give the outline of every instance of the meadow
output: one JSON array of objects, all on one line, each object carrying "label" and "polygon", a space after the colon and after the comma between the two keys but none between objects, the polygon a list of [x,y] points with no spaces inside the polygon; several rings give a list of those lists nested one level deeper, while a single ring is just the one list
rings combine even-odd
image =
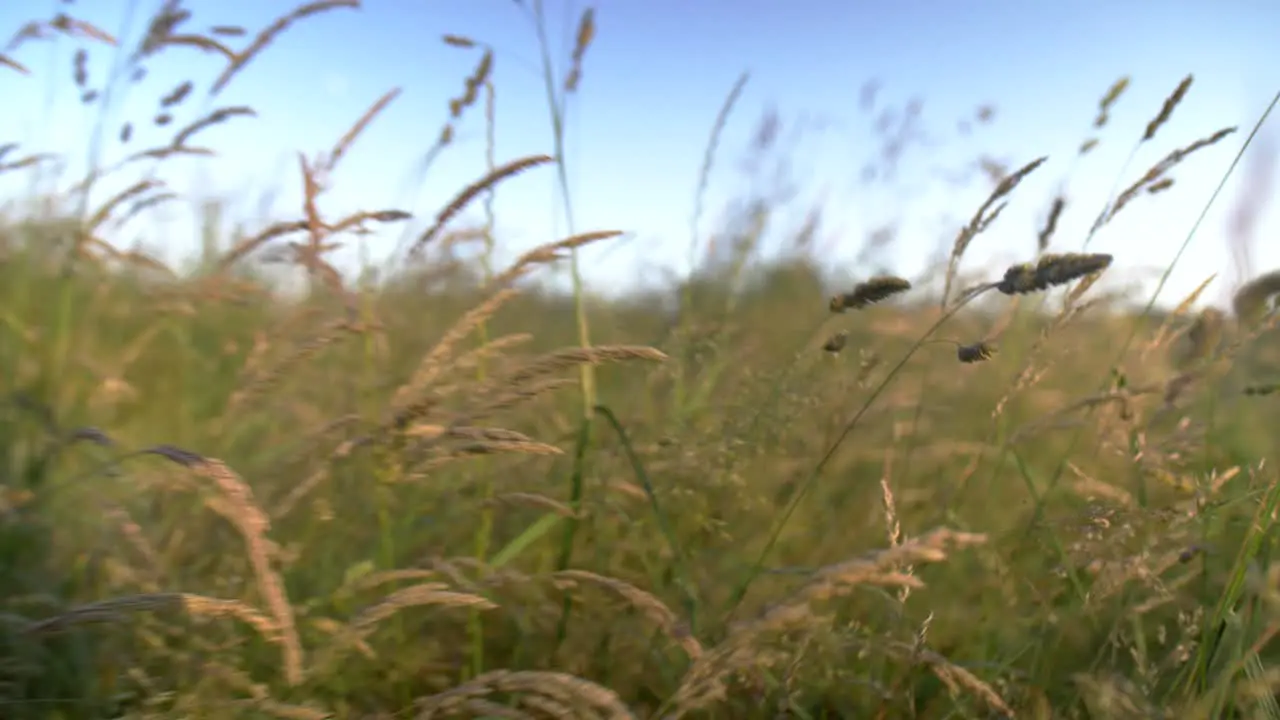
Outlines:
[{"label": "meadow", "polygon": [[[1082,157],[1099,141],[1160,146],[1161,162],[1122,178],[1107,208],[1082,208],[1052,197],[1024,265],[961,270],[961,260],[1043,159],[998,173],[988,199],[957,232],[949,261],[922,279],[855,269],[859,282],[842,286],[799,227],[787,253],[762,260],[758,240],[772,208],[760,198],[714,235],[729,252],[668,286],[609,301],[583,286],[576,251],[615,240],[626,228],[587,228],[496,267],[491,198],[517,173],[554,173],[568,198],[562,121],[588,65],[596,18],[585,13],[571,57],[553,58],[540,32],[552,134],[546,155],[498,160],[432,218],[383,207],[343,218],[325,213],[328,177],[396,94],[384,96],[323,154],[300,148],[306,200],[294,219],[250,229],[206,206],[204,255],[182,272],[116,242],[111,229],[176,199],[161,180],[170,157],[204,153],[198,133],[216,123],[253,122],[248,108],[222,107],[180,129],[167,147],[126,151],[57,198],[14,198],[0,224],[0,716],[7,718],[1279,718],[1280,565],[1270,559],[1279,534],[1273,301],[1280,274],[1263,274],[1241,287],[1230,309],[1204,306],[1197,293],[1170,307],[1101,288],[1114,260],[1054,231],[1063,212],[1098,213],[1095,232],[1134,202],[1162,202],[1184,159],[1253,136],[1267,119],[1184,139],[1161,134],[1194,85],[1191,76],[1171,91],[1140,138],[1099,138],[1128,81],[1100,90],[1096,137],[1082,139]],[[66,12],[19,31],[113,46],[139,68],[194,50],[225,56],[226,72],[173,89],[161,104],[176,115],[192,93],[218,93],[308,15],[358,7],[358,0],[319,0],[264,28],[204,27],[176,2],[167,2],[136,49]],[[491,121],[493,53],[480,38],[443,38],[478,61],[453,98],[435,149],[447,153],[458,123]],[[350,277],[326,259],[363,228],[421,223],[391,267]],[[48,160],[34,149],[3,145],[0,173],[24,173]],[[149,173],[121,193],[89,202],[103,176],[143,169]],[[710,167],[740,84],[711,125]],[[28,73],[16,44],[0,56],[0,73]],[[537,281],[566,266],[575,284],[569,294]],[[306,280],[302,293],[281,289],[284,270]],[[513,3],[544,29],[540,2]],[[73,79],[94,100],[79,53]],[[122,147],[130,130],[111,127],[103,136]]]}]

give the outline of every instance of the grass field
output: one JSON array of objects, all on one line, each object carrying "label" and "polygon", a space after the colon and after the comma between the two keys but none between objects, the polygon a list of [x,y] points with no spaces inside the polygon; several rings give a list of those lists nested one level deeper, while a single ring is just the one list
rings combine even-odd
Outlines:
[{"label": "grass field", "polygon": [[[573,252],[618,234],[594,228],[528,253],[509,268],[493,267],[493,222],[462,223],[517,172],[563,173],[563,117],[595,31],[588,13],[563,78],[546,55],[546,91],[556,133],[545,156],[499,162],[432,219],[392,270],[349,281],[325,260],[357,228],[409,221],[407,213],[385,209],[344,219],[326,216],[322,182],[390,94],[328,153],[303,165],[310,192],[296,219],[250,233],[230,233],[210,207],[204,258],[182,274],[113,244],[110,225],[168,199],[158,179],[78,211],[10,212],[0,231],[0,718],[545,718],[1278,718],[1280,585],[1275,385],[1280,357],[1270,314],[1280,275],[1263,275],[1239,290],[1232,308],[1166,307],[1098,291],[1113,258],[1078,251],[1087,240],[1053,235],[1064,202],[1050,199],[1039,255],[1020,266],[959,273],[959,260],[1039,162],[1005,173],[956,239],[951,262],[926,279],[860,274],[861,284],[839,287],[798,231],[793,254],[760,262],[747,217],[734,240],[739,254],[659,291],[606,302],[582,287]],[[156,17],[137,63],[164,62],[167,51],[192,45],[228,55],[227,73],[194,85],[221,89],[270,47],[270,33],[187,34],[178,5]],[[1160,135],[1192,84],[1188,77],[1135,141],[1174,148],[1152,171],[1125,177],[1099,228],[1135,198],[1167,189],[1186,155],[1216,152],[1231,128],[1194,140]],[[483,123],[492,59],[479,39],[445,38],[482,58],[455,111]],[[207,123],[238,120],[232,110],[111,171],[157,170]],[[257,260],[272,252],[309,281],[302,295],[281,293]],[[116,40],[66,14],[40,27],[93,43]],[[571,265],[575,292],[563,295],[532,283],[556,266]],[[39,163],[9,147],[0,171],[21,172]],[[1100,114],[1124,98],[1121,81],[1102,96]],[[293,20],[353,2],[306,5]],[[15,54],[4,54],[0,72],[26,72]],[[80,194],[46,205],[75,209]]]}]

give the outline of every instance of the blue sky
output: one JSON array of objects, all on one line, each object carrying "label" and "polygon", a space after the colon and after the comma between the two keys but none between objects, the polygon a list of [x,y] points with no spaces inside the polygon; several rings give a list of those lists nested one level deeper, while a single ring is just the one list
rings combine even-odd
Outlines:
[{"label": "blue sky", "polygon": [[[872,269],[856,262],[866,237],[879,227],[894,223],[899,230],[883,266],[909,276],[921,272],[992,187],[979,174],[957,183],[956,173],[984,154],[1016,167],[1040,155],[1050,156],[988,233],[975,241],[966,268],[1025,259],[1034,252],[1036,228],[1064,178],[1070,204],[1054,249],[1076,250],[1147,122],[1183,75],[1194,72],[1196,83],[1174,118],[1123,172],[1126,184],[1172,149],[1230,124],[1242,131],[1175,170],[1176,186],[1162,197],[1141,198],[1089,247],[1114,253],[1127,278],[1152,279],[1171,258],[1254,122],[1280,86],[1275,40],[1280,34],[1280,4],[1267,0],[1224,2],[1089,0],[1061,3],[1004,0],[876,2],[860,0],[598,0],[596,40],[587,54],[580,93],[571,102],[567,147],[576,229],[626,229],[630,239],[584,253],[587,281],[606,292],[689,269],[693,197],[704,145],[725,94],[744,70],[752,75],[722,142],[698,239],[703,247],[732,200],[778,176],[771,162],[753,176],[742,160],[762,114],[774,107],[781,120],[785,178],[794,190],[771,235],[776,245],[817,206],[824,212],[818,248],[834,268],[854,279]],[[104,151],[107,162],[124,152],[112,138],[123,119],[140,126],[130,148],[164,143],[173,129],[150,129],[158,98],[184,78],[197,80],[196,98],[175,112],[175,128],[220,105],[252,105],[259,117],[236,119],[199,136],[219,157],[170,163],[161,176],[192,203],[170,205],[149,222],[129,225],[114,240],[125,246],[138,239],[173,260],[195,251],[196,198],[221,197],[252,228],[297,216],[301,187],[295,153],[325,151],[375,99],[395,86],[404,91],[371,126],[339,169],[322,207],[331,218],[359,208],[401,207],[427,219],[461,186],[484,172],[484,126],[474,111],[421,183],[415,171],[480,54],[443,45],[441,34],[462,34],[495,47],[498,161],[552,149],[533,28],[513,0],[366,0],[361,11],[340,10],[307,19],[285,34],[212,101],[204,93],[223,61],[191,49],[173,49],[118,101]],[[74,40],[24,45],[13,53],[33,74],[0,73],[5,105],[25,110],[0,116],[0,139],[68,155],[70,175],[84,170],[96,108],[82,109],[70,81]],[[553,171],[545,167],[503,184],[495,204],[505,258],[565,234]],[[1247,163],[1209,218],[1163,297],[1174,301],[1213,272],[1221,273],[1207,299],[1221,301],[1236,278],[1229,224],[1250,167]],[[137,38],[158,1],[101,0],[70,5],[49,0],[0,5],[0,34],[63,10],[124,38]],[[866,182],[861,171],[883,146],[873,128],[883,109],[900,111],[918,99],[924,143],[906,149],[893,179]],[[235,23],[254,33],[294,5],[272,0],[189,0],[188,32]],[[1089,132],[1099,97],[1122,74],[1133,78],[1095,152],[1077,163],[1076,149]],[[1254,272],[1280,266],[1280,211],[1272,201],[1256,223],[1251,259]],[[567,59],[582,1],[545,0],[556,61]],[[383,260],[402,238],[398,230],[363,238],[366,256]],[[90,44],[90,84],[100,83],[112,59],[110,49]],[[859,101],[868,82],[878,84],[877,109],[869,114]],[[12,180],[0,184],[7,199],[21,198],[26,187]],[[983,104],[997,108],[990,125],[971,122]],[[103,186],[104,194],[136,178],[121,176]],[[1263,136],[1280,143],[1280,117]],[[354,238],[345,262],[357,262]]]}]

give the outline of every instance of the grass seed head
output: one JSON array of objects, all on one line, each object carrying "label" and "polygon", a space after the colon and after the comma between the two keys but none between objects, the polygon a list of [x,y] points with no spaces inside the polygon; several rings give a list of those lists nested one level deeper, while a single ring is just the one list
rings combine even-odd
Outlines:
[{"label": "grass seed head", "polygon": [[842,351],[847,344],[848,332],[840,331],[831,336],[823,345],[823,350],[834,355]]},{"label": "grass seed head", "polygon": [[1165,100],[1159,113],[1148,124],[1143,136],[1143,142],[1153,139],[1158,130],[1171,118],[1173,112],[1185,97],[1191,86],[1194,79],[1193,75],[1187,75]]},{"label": "grass seed head", "polygon": [[996,352],[996,348],[991,344],[984,342],[979,342],[972,344],[959,346],[957,352],[957,357],[961,363],[970,364],[985,361],[994,356]]},{"label": "grass seed head", "polygon": [[1131,79],[1127,76],[1123,76],[1113,83],[1104,95],[1099,102],[1099,112],[1095,119],[1094,127],[1100,129],[1106,125],[1110,117],[1110,112],[1114,105],[1129,86]]},{"label": "grass seed head", "polygon": [[582,13],[576,35],[574,48],[572,52],[570,69],[564,81],[564,90],[568,93],[576,92],[581,80],[583,59],[595,36],[596,30],[594,8],[588,7]]},{"label": "grass seed head", "polygon": [[892,276],[878,276],[857,285],[852,292],[839,295],[832,298],[829,305],[832,312],[840,313],[850,309],[860,309],[911,289],[911,283],[903,278]]},{"label": "grass seed head", "polygon": [[1006,272],[1002,280],[994,286],[1005,295],[1015,295],[1041,291],[1055,286],[1059,286],[1104,270],[1111,265],[1114,256],[1104,253],[1069,253],[1065,254],[1046,254],[1035,264],[1026,263],[1012,266]]},{"label": "grass seed head", "polygon": [[1046,251],[1056,230],[1062,214],[1065,209],[1066,202],[1065,198],[1060,195],[1053,200],[1045,225],[1039,234],[1037,240],[1038,251],[1042,253]]}]

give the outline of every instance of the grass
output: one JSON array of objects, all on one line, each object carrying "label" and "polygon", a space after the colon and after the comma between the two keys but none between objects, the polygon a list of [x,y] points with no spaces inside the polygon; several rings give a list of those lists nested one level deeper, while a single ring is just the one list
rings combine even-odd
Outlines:
[{"label": "grass", "polygon": [[[1121,178],[1087,238],[1057,236],[1064,196],[1050,200],[1037,255],[1024,264],[961,275],[963,256],[1043,159],[1003,172],[935,275],[913,280],[865,271],[855,287],[840,286],[797,231],[792,255],[768,263],[754,254],[770,203],[747,202],[733,256],[667,288],[614,301],[541,289],[526,281],[619,231],[575,228],[567,178],[564,129],[596,32],[594,12],[584,13],[567,69],[554,66],[541,3],[516,3],[534,27],[554,134],[549,155],[498,161],[493,152],[496,52],[477,39],[447,35],[445,43],[481,56],[424,163],[444,151],[473,106],[484,110],[487,170],[433,217],[377,281],[349,282],[325,257],[355,229],[414,220],[394,207],[329,219],[323,181],[399,91],[387,92],[326,155],[299,161],[306,199],[296,220],[232,235],[209,206],[203,260],[185,274],[112,244],[112,228],[171,199],[161,179],[168,156],[211,153],[195,143],[210,123],[251,121],[251,107],[207,110],[166,145],[112,163],[105,111],[91,143],[95,172],[40,212],[11,212],[0,226],[0,708],[3,718],[321,717],[1275,718],[1280,617],[1275,420],[1274,273],[1244,285],[1229,312],[1192,308],[1209,281],[1174,309],[1099,292],[1113,258],[1083,251],[1095,233],[1133,202],[1159,202],[1187,157],[1213,151],[1232,127],[1179,146],[1135,180]],[[217,95],[293,22],[358,5],[348,1],[305,5],[259,33],[228,27],[186,34],[186,10],[167,3],[137,48],[65,14],[38,27],[116,49],[110,82],[93,90],[77,53],[77,88],[105,99],[124,93],[130,72],[190,46],[223,55],[227,69],[206,83]],[[496,268],[492,197],[506,177],[555,170],[568,236]],[[747,79],[742,76],[716,118],[698,186],[690,256],[699,256],[702,195],[720,136]],[[300,297],[282,293],[256,261],[272,251],[311,281]],[[1193,96],[1190,76],[1171,93],[1133,148],[1163,140],[1164,122]],[[105,200],[90,192],[103,177],[144,169],[127,191]],[[2,171],[37,169],[45,159],[8,148]],[[1128,79],[1105,92],[1094,127],[1103,128]],[[460,260],[454,248],[478,237],[485,248],[476,262]],[[180,115],[189,84],[165,94],[165,112]],[[456,227],[477,201],[486,218],[479,228]],[[27,73],[16,49],[0,65]],[[754,149],[771,147],[765,122]]]}]

